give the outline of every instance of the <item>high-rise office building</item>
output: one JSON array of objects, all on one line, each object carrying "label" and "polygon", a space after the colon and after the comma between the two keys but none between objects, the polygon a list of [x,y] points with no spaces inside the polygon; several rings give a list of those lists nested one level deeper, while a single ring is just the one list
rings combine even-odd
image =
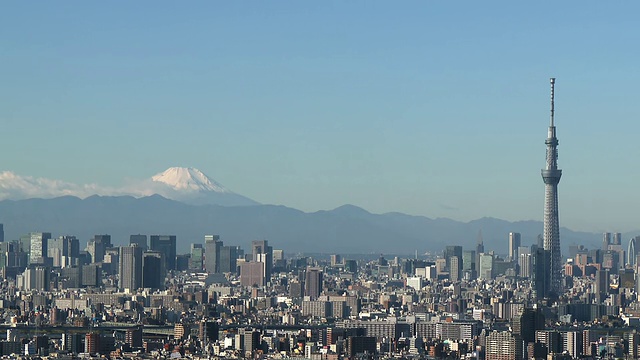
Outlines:
[{"label": "high-rise office building", "polygon": [[132,244],[136,244],[141,248],[143,252],[148,250],[147,235],[137,234],[135,235],[130,235],[130,240],[129,244],[132,245]]},{"label": "high-rise office building", "polygon": [[627,259],[626,264],[632,267],[636,265],[637,247],[637,239],[640,238],[640,237],[635,237],[630,239],[627,251]]},{"label": "high-rise office building", "polygon": [[304,295],[309,297],[314,300],[318,298],[322,292],[323,286],[323,272],[321,268],[308,267],[306,270],[305,279],[305,291]]},{"label": "high-rise office building", "polygon": [[204,253],[204,249],[202,244],[191,244],[190,256],[189,261],[189,269],[194,270],[200,271],[203,269]]},{"label": "high-rise office building", "polygon": [[612,244],[615,245],[621,245],[622,243],[622,234],[618,232],[614,233],[613,232]]},{"label": "high-rise office building", "polygon": [[545,317],[540,309],[529,308],[525,308],[520,315],[515,316],[512,321],[513,334],[523,339],[527,343],[535,341],[535,331],[545,329]]},{"label": "high-rise office building", "polygon": [[551,252],[543,248],[541,248],[536,245],[532,245],[531,250],[531,265],[530,276],[534,291],[534,296],[539,299],[541,299],[547,296],[550,290],[550,281],[551,273],[549,270],[551,267]]},{"label": "high-rise office building", "polygon": [[[459,258],[457,259],[462,259],[462,246],[452,245],[448,246],[446,246],[443,256],[446,261],[446,267],[447,271],[451,272],[452,271],[450,261],[451,257],[456,256]],[[458,263],[459,269],[457,270],[461,271],[462,269],[462,263],[460,260]]]},{"label": "high-rise office building", "polygon": [[111,236],[107,234],[102,235],[96,235],[91,239],[89,241],[87,245],[87,250],[90,254],[92,263],[97,263],[102,262],[107,248],[112,248],[111,240]]},{"label": "high-rise office building", "polygon": [[47,248],[48,257],[52,258],[53,266],[56,267],[67,267],[75,264],[79,254],[79,240],[74,236],[60,236],[57,238],[49,239],[48,242],[48,250]]},{"label": "high-rise office building", "polygon": [[125,290],[134,291],[142,286],[143,264],[143,252],[141,247],[140,247],[135,243],[129,246],[124,246],[120,247],[119,256],[119,271],[120,289]]},{"label": "high-rise office building", "polygon": [[487,253],[480,253],[479,269],[478,278],[485,279],[485,280],[494,278],[493,277],[494,255]]},{"label": "high-rise office building", "polygon": [[4,231],[3,224],[0,223],[0,242],[4,242],[5,238],[4,235]]},{"label": "high-rise office building", "polygon": [[100,264],[94,264],[96,263],[82,266],[81,274],[82,278],[82,286],[96,287],[100,285],[101,279],[101,269]]},{"label": "high-rise office building", "polygon": [[220,249],[219,268],[220,273],[237,273],[237,269],[238,247],[236,246],[224,246]]},{"label": "high-rise office building", "polygon": [[479,230],[476,248],[476,262],[475,260],[476,266],[476,275],[479,276],[479,272],[480,272],[479,268],[480,264],[480,254],[484,252],[484,248],[483,239],[482,235],[481,230]]},{"label": "high-rise office building", "polygon": [[545,201],[543,226],[544,244],[544,249],[550,252],[551,263],[550,270],[550,291],[556,295],[560,295],[562,291],[562,277],[561,268],[562,264],[560,242],[558,204],[558,196],[557,187],[561,177],[562,173],[557,164],[558,156],[557,146],[558,142],[554,120],[554,92],[555,78],[551,78],[551,108],[550,125],[548,131],[548,136],[545,142],[547,147],[546,154],[546,168],[540,171],[545,184]]},{"label": "high-rise office building", "polygon": [[160,289],[164,289],[164,282],[166,274],[166,263],[164,255],[161,251],[152,251],[143,252],[142,286],[143,288]]},{"label": "high-rise office building", "polygon": [[165,265],[165,269],[168,271],[176,269],[176,235],[150,235],[150,250],[154,251],[158,251],[164,254]]},{"label": "high-rise office building", "polygon": [[223,245],[223,242],[219,240],[221,238],[217,235],[205,235],[205,247],[204,251],[205,263],[205,270],[210,274],[216,273],[220,272],[220,268],[219,264],[220,260],[220,250]]},{"label": "high-rise office building", "polygon": [[264,264],[264,271],[266,282],[270,281],[273,264],[273,248],[268,245],[268,240],[257,240],[252,242],[252,251],[253,261],[260,262]]},{"label": "high-rise office building", "polygon": [[516,232],[510,232],[509,235],[508,243],[509,251],[509,260],[516,261],[518,258],[518,248],[520,247],[521,243],[521,234]]},{"label": "high-rise office building", "polygon": [[252,261],[250,262],[245,262],[241,263],[240,268],[240,281],[243,286],[256,286],[260,287],[265,285],[264,264],[257,262]]},{"label": "high-rise office building", "polygon": [[51,233],[36,232],[34,233],[30,233],[30,240],[29,263],[32,264],[44,264],[46,258],[48,254],[48,240],[51,239]]},{"label": "high-rise office building", "polygon": [[529,247],[520,247],[520,249],[524,248],[528,250],[525,251],[519,250],[518,261],[518,276],[525,278],[529,278],[531,275],[531,253]]},{"label": "high-rise office building", "polygon": [[611,233],[607,232],[605,232],[604,234],[603,232],[602,249],[603,250],[605,251],[609,249],[609,245],[611,244]]},{"label": "high-rise office building", "polygon": [[600,304],[608,297],[609,287],[609,270],[596,270],[594,285],[594,293],[596,297],[596,303]]},{"label": "high-rise office building", "polygon": [[452,282],[456,282],[460,280],[461,278],[461,266],[459,266],[461,262],[462,262],[460,257],[456,256],[452,256],[448,259],[450,259],[450,275],[449,277]]},{"label": "high-rise office building", "polygon": [[468,278],[473,279],[476,277],[476,254],[474,250],[463,250],[462,264],[463,274],[470,274]]},{"label": "high-rise office building", "polygon": [[65,285],[61,286],[66,289],[67,288],[80,288],[82,285],[82,271],[81,273],[82,268],[78,266],[69,266],[61,269],[61,277],[60,281]]},{"label": "high-rise office building", "polygon": [[25,269],[23,274],[25,290],[30,290],[49,291],[49,281],[50,277],[49,275],[50,271],[49,268],[42,266],[30,266]]}]

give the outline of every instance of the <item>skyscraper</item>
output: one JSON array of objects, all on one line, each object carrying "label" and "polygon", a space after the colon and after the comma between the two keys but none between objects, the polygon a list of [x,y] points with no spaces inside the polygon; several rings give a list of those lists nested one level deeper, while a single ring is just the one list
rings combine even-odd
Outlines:
[{"label": "skyscraper", "polygon": [[79,240],[74,236],[60,236],[57,238],[48,240],[48,257],[53,258],[53,267],[64,267],[73,265],[79,254]]},{"label": "skyscraper", "polygon": [[221,238],[217,235],[205,235],[205,248],[204,252],[205,262],[205,270],[211,274],[220,272],[220,265],[219,267],[220,257],[220,250],[224,243],[218,239]]},{"label": "skyscraper", "polygon": [[189,269],[201,271],[203,267],[204,249],[202,244],[191,244],[191,248],[189,262]]},{"label": "skyscraper", "polygon": [[0,224],[0,242],[4,242],[4,231],[3,224]]},{"label": "skyscraper", "polygon": [[464,250],[463,253],[462,264],[464,276],[468,275],[470,279],[474,279],[476,275],[476,254],[475,250]]},{"label": "skyscraper", "polygon": [[95,235],[92,240],[91,238],[87,245],[87,250],[91,256],[91,261],[94,263],[102,262],[107,248],[111,248],[112,247],[110,235],[104,234],[106,235]]},{"label": "skyscraper", "polygon": [[487,280],[493,278],[494,258],[492,254],[486,253],[480,253],[478,278]]},{"label": "skyscraper", "polygon": [[622,234],[618,232],[617,233],[613,233],[613,237],[612,242],[613,245],[621,245],[622,243]]},{"label": "skyscraper", "polygon": [[167,271],[176,269],[176,235],[150,235],[150,250],[154,251],[158,251],[164,254],[165,268]]},{"label": "skyscraper", "polygon": [[476,250],[476,257],[475,261],[476,267],[475,272],[476,270],[476,276],[480,277],[480,254],[485,252],[484,251],[484,247],[482,233],[480,229],[478,232]]},{"label": "skyscraper", "polygon": [[462,261],[460,257],[456,256],[452,256],[449,258],[450,262],[450,279],[452,282],[456,282],[460,280],[461,276],[461,269]]},{"label": "skyscraper", "polygon": [[541,299],[547,296],[551,285],[550,280],[551,273],[549,270],[551,267],[551,251],[541,248],[536,245],[532,245],[531,250],[530,277],[531,279],[535,298]]},{"label": "skyscraper", "polygon": [[636,265],[636,257],[637,253],[636,248],[637,243],[636,241],[636,237],[630,239],[627,252],[627,265],[632,266],[632,267]]},{"label": "skyscraper", "polygon": [[[462,246],[456,245],[448,245],[450,246],[446,246],[444,253],[444,257],[446,261],[446,266],[447,270],[451,273],[453,270],[451,266],[451,257],[455,256],[458,257],[458,260],[461,260],[463,251]],[[462,261],[458,261],[458,271],[459,273],[462,269]]]},{"label": "skyscraper", "polygon": [[602,250],[606,250],[605,251],[609,249],[609,245],[611,244],[611,234],[612,233],[607,232],[603,233]]},{"label": "skyscraper", "polygon": [[164,253],[157,251],[148,251],[143,253],[142,284],[143,288],[163,289],[166,272],[166,262],[164,258]]},{"label": "skyscraper", "polygon": [[137,244],[141,249],[142,247],[143,252],[148,250],[147,237],[147,235],[138,234],[136,235],[130,235],[130,245],[133,244]]},{"label": "skyscraper", "polygon": [[257,240],[252,242],[252,251],[253,261],[262,262],[264,265],[264,270],[265,277],[267,282],[270,281],[273,264],[273,248],[268,245],[268,240]]},{"label": "skyscraper", "polygon": [[521,243],[521,234],[516,232],[510,232],[509,235],[508,248],[509,246],[509,254],[510,260],[514,261],[518,259],[518,248],[520,247]]},{"label": "skyscraper", "polygon": [[46,258],[48,254],[48,240],[51,239],[51,233],[45,233],[40,232],[36,233],[30,233],[30,247],[29,264],[44,264]]},{"label": "skyscraper", "polygon": [[134,243],[133,245],[120,247],[119,256],[119,269],[120,289],[133,291],[141,287],[142,287],[143,255],[143,248]]},{"label": "skyscraper", "polygon": [[607,298],[609,290],[609,270],[596,270],[594,285],[594,293],[596,297],[596,303],[600,304]]},{"label": "skyscraper", "polygon": [[306,271],[305,280],[305,296],[309,296],[313,300],[317,299],[322,292],[323,286],[323,272],[321,268],[308,267]]},{"label": "skyscraper", "polygon": [[236,246],[224,246],[220,248],[219,267],[219,272],[224,273],[236,273],[237,269],[238,247]]},{"label": "skyscraper", "polygon": [[556,137],[556,128],[554,122],[554,92],[555,78],[551,78],[551,98],[550,125],[548,131],[548,136],[545,142],[547,147],[546,154],[546,168],[541,171],[541,173],[545,186],[544,229],[543,233],[544,239],[544,249],[550,252],[551,263],[550,270],[550,291],[557,295],[561,293],[562,288],[561,267],[561,255],[559,230],[558,197],[557,186],[561,178],[562,172],[557,165],[558,154],[557,150],[558,140]]}]

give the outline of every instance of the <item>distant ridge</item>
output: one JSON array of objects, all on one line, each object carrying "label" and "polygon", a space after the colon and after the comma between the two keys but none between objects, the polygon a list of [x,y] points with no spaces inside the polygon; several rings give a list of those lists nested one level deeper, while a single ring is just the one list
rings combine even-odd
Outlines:
[{"label": "distant ridge", "polygon": [[[0,201],[0,223],[4,223],[6,239],[11,240],[31,231],[48,231],[56,235],[77,235],[83,243],[95,234],[110,233],[115,244],[126,244],[131,234],[174,234],[178,236],[178,251],[185,253],[191,243],[201,243],[205,234],[218,233],[226,244],[246,246],[254,239],[267,239],[276,248],[283,249],[287,252],[413,254],[417,249],[419,253],[440,253],[446,245],[459,244],[468,249],[475,249],[478,230],[482,230],[486,250],[501,254],[506,247],[508,232],[521,232],[523,246],[532,245],[543,228],[540,221],[524,221],[512,222],[491,218],[484,218],[465,223],[449,219],[436,219],[399,213],[373,214],[357,206],[345,205],[332,210],[307,213],[283,206],[265,205],[228,207],[216,205],[199,206],[168,199],[158,195],[139,198],[128,196],[91,196],[84,199],[68,196],[51,199],[8,200]],[[592,248],[600,246],[600,234],[577,232],[562,228],[561,233],[564,245],[583,244]]]}]

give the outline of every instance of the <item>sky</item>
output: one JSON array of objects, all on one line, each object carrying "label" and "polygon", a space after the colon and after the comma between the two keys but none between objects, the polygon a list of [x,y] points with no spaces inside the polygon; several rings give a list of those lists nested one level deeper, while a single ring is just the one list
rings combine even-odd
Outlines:
[{"label": "sky", "polygon": [[631,231],[640,229],[636,208],[640,203],[637,135],[640,131],[640,46],[639,3],[631,1],[452,2],[368,1],[232,1],[40,2],[4,1],[0,6],[0,170],[74,183],[117,187],[132,179],[145,179],[172,166],[194,166],[233,191],[265,204],[280,204],[311,212],[351,203],[377,213],[393,211],[467,221],[485,216],[512,220],[542,220],[545,189],[539,171],[545,164],[545,140],[549,118],[549,77],[556,77],[556,121],[562,179],[559,185],[560,225],[583,231]]}]

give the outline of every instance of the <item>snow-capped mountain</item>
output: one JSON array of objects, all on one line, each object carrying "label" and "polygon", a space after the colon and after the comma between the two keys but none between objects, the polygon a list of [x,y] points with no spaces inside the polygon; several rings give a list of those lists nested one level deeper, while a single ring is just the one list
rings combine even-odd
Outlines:
[{"label": "snow-capped mountain", "polygon": [[191,204],[200,205],[210,204],[228,206],[238,206],[257,205],[258,203],[244,196],[234,193],[206,175],[199,170],[194,168],[172,167],[145,180],[132,181],[121,187],[107,187],[95,184],[78,184],[52,179],[27,176],[21,176],[10,171],[0,172],[0,200],[18,200],[32,198],[52,198],[69,195],[84,198],[94,195],[113,196],[119,196],[128,195],[136,197],[149,196],[155,194],[171,199]]},{"label": "snow-capped mountain", "polygon": [[230,191],[214,180],[210,178],[199,170],[195,168],[172,167],[162,172],[157,174],[152,177],[152,181],[162,183],[169,186],[178,191],[194,191],[201,192],[211,191],[219,193],[232,193]]},{"label": "snow-capped mountain", "polygon": [[236,206],[257,205],[258,203],[250,199],[229,190],[219,183],[212,179],[196,168],[172,167],[162,172],[157,174],[152,177],[149,185],[144,189],[148,194],[151,189],[152,192],[171,199],[197,205],[208,204],[214,204],[228,206]]}]

